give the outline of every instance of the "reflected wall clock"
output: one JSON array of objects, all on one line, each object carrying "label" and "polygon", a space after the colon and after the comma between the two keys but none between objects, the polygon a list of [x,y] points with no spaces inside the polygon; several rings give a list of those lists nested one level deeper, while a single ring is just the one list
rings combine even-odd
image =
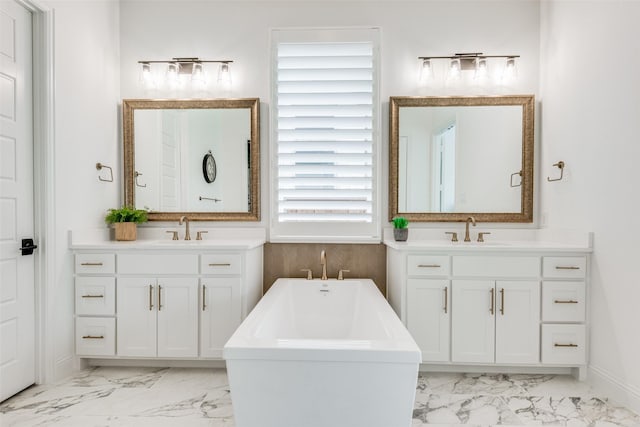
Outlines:
[{"label": "reflected wall clock", "polygon": [[217,169],[215,160],[210,150],[205,155],[203,159],[203,174],[204,178],[207,183],[211,183],[215,181],[217,173]]}]

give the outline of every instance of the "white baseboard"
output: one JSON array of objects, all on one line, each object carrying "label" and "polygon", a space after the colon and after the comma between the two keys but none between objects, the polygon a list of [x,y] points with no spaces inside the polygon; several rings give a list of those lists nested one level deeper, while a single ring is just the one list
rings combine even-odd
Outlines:
[{"label": "white baseboard", "polygon": [[617,378],[607,370],[593,366],[589,366],[589,376],[588,382],[595,388],[610,400],[613,404],[623,406],[639,414],[640,414],[640,388],[635,387],[625,383]]}]

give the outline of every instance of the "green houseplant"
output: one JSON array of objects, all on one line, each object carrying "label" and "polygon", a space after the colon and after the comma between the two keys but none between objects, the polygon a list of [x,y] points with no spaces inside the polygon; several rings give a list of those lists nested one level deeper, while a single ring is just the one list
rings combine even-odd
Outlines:
[{"label": "green houseplant", "polygon": [[408,237],[408,226],[409,222],[406,218],[402,217],[396,217],[392,220],[394,227],[394,239],[397,241],[406,241]]},{"label": "green houseplant", "polygon": [[148,219],[147,211],[133,208],[133,207],[124,206],[118,209],[109,209],[104,221],[109,225],[113,224],[115,232],[115,239],[119,241],[132,241],[137,239],[137,230],[136,225],[147,221]]}]

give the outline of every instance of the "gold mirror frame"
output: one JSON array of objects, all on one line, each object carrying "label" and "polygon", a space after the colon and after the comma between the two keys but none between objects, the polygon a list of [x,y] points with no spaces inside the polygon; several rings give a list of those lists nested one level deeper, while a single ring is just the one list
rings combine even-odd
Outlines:
[{"label": "gold mirror frame", "polygon": [[[529,223],[533,222],[534,149],[534,95],[510,95],[507,96],[449,97],[390,97],[389,113],[390,117],[389,170],[389,221],[400,215],[413,222],[464,222],[470,215],[480,222],[502,222]],[[398,212],[399,126],[399,107],[428,107],[432,106],[522,106],[522,160],[521,211],[517,213],[497,213],[475,212],[456,213]]]},{"label": "gold mirror frame", "polygon": [[246,212],[161,212],[155,211],[149,212],[148,217],[150,221],[178,221],[182,215],[187,215],[190,220],[199,221],[260,221],[260,151],[259,128],[259,98],[245,98],[243,99],[207,99],[185,100],[133,99],[123,99],[123,131],[124,165],[124,198],[126,206],[135,206],[135,168],[134,111],[142,109],[227,109],[250,108],[251,134],[251,145],[250,152],[251,172],[250,181],[251,185],[250,210]]}]

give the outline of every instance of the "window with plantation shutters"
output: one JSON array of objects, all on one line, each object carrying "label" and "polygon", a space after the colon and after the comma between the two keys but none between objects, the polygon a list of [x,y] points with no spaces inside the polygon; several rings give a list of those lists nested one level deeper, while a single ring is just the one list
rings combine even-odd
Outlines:
[{"label": "window with plantation shutters", "polygon": [[378,228],[376,163],[377,135],[377,47],[369,30],[362,31],[360,36],[353,30],[348,31],[343,41],[339,30],[330,30],[333,36],[331,41],[315,41],[307,35],[298,41],[279,41],[274,44],[274,110],[275,166],[277,171],[274,175],[274,222],[284,230],[297,235],[296,229],[307,235],[322,230],[320,224],[325,223],[335,231],[343,227],[341,234],[372,238]]}]

